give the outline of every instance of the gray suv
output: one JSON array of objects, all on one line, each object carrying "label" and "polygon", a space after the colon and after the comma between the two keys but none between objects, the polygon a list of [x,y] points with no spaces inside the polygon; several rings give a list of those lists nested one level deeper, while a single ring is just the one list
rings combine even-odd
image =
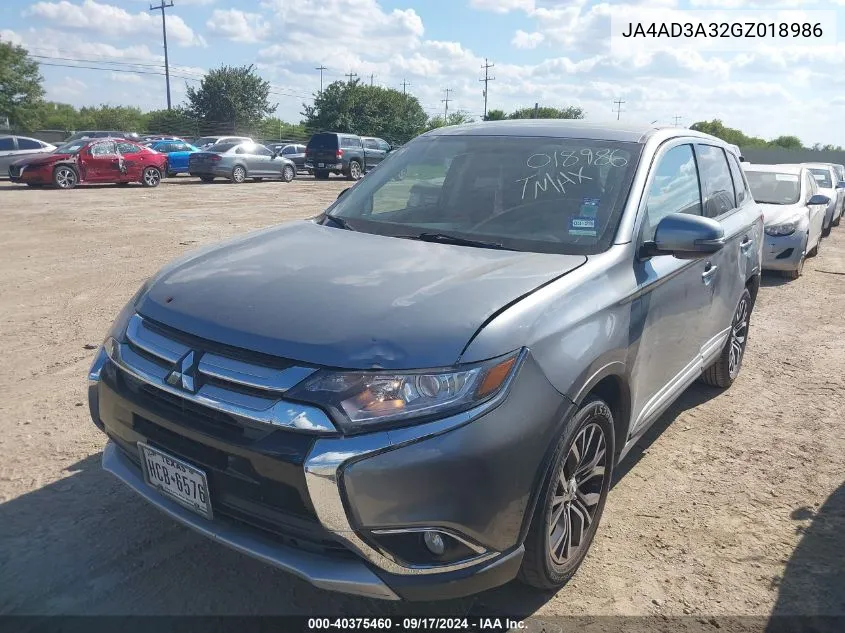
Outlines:
[{"label": "gray suv", "polygon": [[149,279],[119,314],[88,373],[92,420],[109,436],[102,465],[160,510],[211,538],[330,590],[386,599],[430,600],[472,594],[517,578],[541,590],[558,588],[572,576],[586,554],[599,523],[615,467],[655,420],[695,380],[729,388],[740,370],[760,274],[763,222],[735,155],[719,139],[689,130],[531,120],[492,122],[433,130],[402,146],[316,218],[271,227],[186,256]]}]

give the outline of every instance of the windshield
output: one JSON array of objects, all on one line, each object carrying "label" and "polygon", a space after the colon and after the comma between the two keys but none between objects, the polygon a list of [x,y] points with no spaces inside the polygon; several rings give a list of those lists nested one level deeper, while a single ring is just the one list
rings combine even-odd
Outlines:
[{"label": "windshield", "polygon": [[823,168],[810,168],[810,171],[813,175],[819,187],[826,188],[833,188],[832,180],[831,179],[830,170]]},{"label": "windshield", "polygon": [[238,142],[236,143],[218,143],[208,148],[207,151],[217,153],[224,153],[242,143]]},{"label": "windshield", "polygon": [[197,139],[194,144],[198,146],[215,143],[219,137],[202,137]]},{"label": "windshield", "polygon": [[338,139],[336,134],[314,134],[308,142],[308,147],[314,150],[329,149],[337,149],[338,145]]},{"label": "windshield", "polygon": [[746,175],[754,200],[759,203],[783,205],[796,204],[800,197],[800,190],[799,175],[791,174],[746,170]]},{"label": "windshield", "polygon": [[499,136],[437,136],[420,138],[389,154],[379,167],[353,187],[327,212],[332,216],[342,217],[352,229],[379,234],[412,237],[433,233],[497,244],[508,249],[552,253],[586,254],[604,251],[613,239],[642,147],[636,143],[562,138]]},{"label": "windshield", "polygon": [[79,152],[89,141],[88,139],[81,139],[76,141],[68,142],[56,148],[52,153],[61,154],[75,154]]}]

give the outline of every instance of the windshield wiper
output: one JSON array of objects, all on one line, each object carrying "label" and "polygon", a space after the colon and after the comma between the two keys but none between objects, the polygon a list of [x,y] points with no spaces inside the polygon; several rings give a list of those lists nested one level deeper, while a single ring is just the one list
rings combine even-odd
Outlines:
[{"label": "windshield wiper", "polygon": [[492,249],[509,250],[514,250],[505,247],[501,243],[470,239],[450,235],[441,233],[422,233],[417,235],[403,236],[409,239],[414,239],[422,241],[476,247]]},{"label": "windshield wiper", "polygon": [[329,220],[335,223],[339,227],[346,230],[354,231],[355,229],[351,227],[349,223],[344,219],[340,217],[328,214],[324,214],[324,219]]}]

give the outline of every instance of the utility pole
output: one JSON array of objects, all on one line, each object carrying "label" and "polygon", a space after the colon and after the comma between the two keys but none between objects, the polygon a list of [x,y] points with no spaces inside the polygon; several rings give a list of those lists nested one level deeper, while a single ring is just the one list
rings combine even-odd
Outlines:
[{"label": "utility pole", "polygon": [[484,71],[484,78],[478,80],[484,83],[483,98],[484,96],[484,120],[488,119],[487,118],[488,90],[488,82],[495,80],[495,77],[490,77],[488,74],[488,69],[494,67],[494,64],[489,64],[487,59],[485,56],[485,64],[481,67]]},{"label": "utility pole", "polygon": [[450,100],[449,95],[453,90],[449,88],[444,88],[445,98],[441,101],[445,104],[444,109],[444,126],[448,124],[448,105]]},{"label": "utility pole", "polygon": [[684,118],[678,115],[675,115],[673,118],[674,125],[676,128],[679,124],[680,119]]},{"label": "utility pole", "polygon": [[164,52],[165,64],[166,87],[167,103],[167,109],[171,110],[171,100],[170,85],[169,70],[168,51],[166,33],[166,20],[165,9],[173,7],[174,5],[172,0],[167,4],[165,4],[164,0],[162,0],[159,6],[155,6],[150,5],[150,11],[160,10],[162,18],[162,25]]},{"label": "utility pole", "polygon": [[537,117],[538,119],[539,109],[539,103],[537,102],[535,102],[535,104],[532,118],[536,119]]},{"label": "utility pole", "polygon": [[408,86],[413,85],[403,79],[402,85],[403,89],[403,96],[406,95],[406,86]]},{"label": "utility pole", "polygon": [[374,73],[371,73],[370,76],[370,85],[371,87],[375,84],[373,82],[374,80]]},{"label": "utility pole", "polygon": [[323,71],[328,70],[325,66],[321,64],[321,66],[315,68],[316,71],[317,69],[320,73],[320,93],[324,92],[323,91]]},{"label": "utility pole", "polygon": [[622,104],[627,103],[623,100],[618,99],[613,102],[616,106],[617,120],[621,120],[620,119],[621,108]]},{"label": "utility pole", "polygon": [[344,75],[348,78],[348,83],[351,83],[353,79],[358,77],[357,73],[353,73],[351,72]]}]

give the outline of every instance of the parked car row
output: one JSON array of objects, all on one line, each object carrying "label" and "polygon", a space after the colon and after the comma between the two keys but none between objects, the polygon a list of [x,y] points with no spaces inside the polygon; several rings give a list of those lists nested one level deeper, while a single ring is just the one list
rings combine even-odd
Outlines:
[{"label": "parked car row", "polygon": [[[382,599],[435,600],[476,593],[517,578],[542,592],[559,588],[576,572],[594,539],[617,466],[665,411],[696,379],[725,390],[735,382],[742,366],[766,248],[763,215],[733,148],[713,136],[690,130],[566,120],[508,120],[431,130],[408,143],[314,218],[285,223],[184,257],[150,278],[119,313],[89,369],[88,395],[92,420],[108,437],[102,466],[171,518],[220,542],[327,589]],[[366,145],[359,136],[320,133],[308,145],[306,162],[320,179],[335,171],[354,178],[367,170]],[[236,160],[232,143],[216,162]]]},{"label": "parked car row", "polygon": [[763,253],[763,269],[778,271],[791,278],[798,278],[802,273],[806,258],[817,256],[823,238],[830,234],[832,227],[839,225],[845,208],[845,169],[842,165],[819,163],[762,165],[744,162],[743,167],[752,195],[763,211],[765,226],[765,245]]}]

